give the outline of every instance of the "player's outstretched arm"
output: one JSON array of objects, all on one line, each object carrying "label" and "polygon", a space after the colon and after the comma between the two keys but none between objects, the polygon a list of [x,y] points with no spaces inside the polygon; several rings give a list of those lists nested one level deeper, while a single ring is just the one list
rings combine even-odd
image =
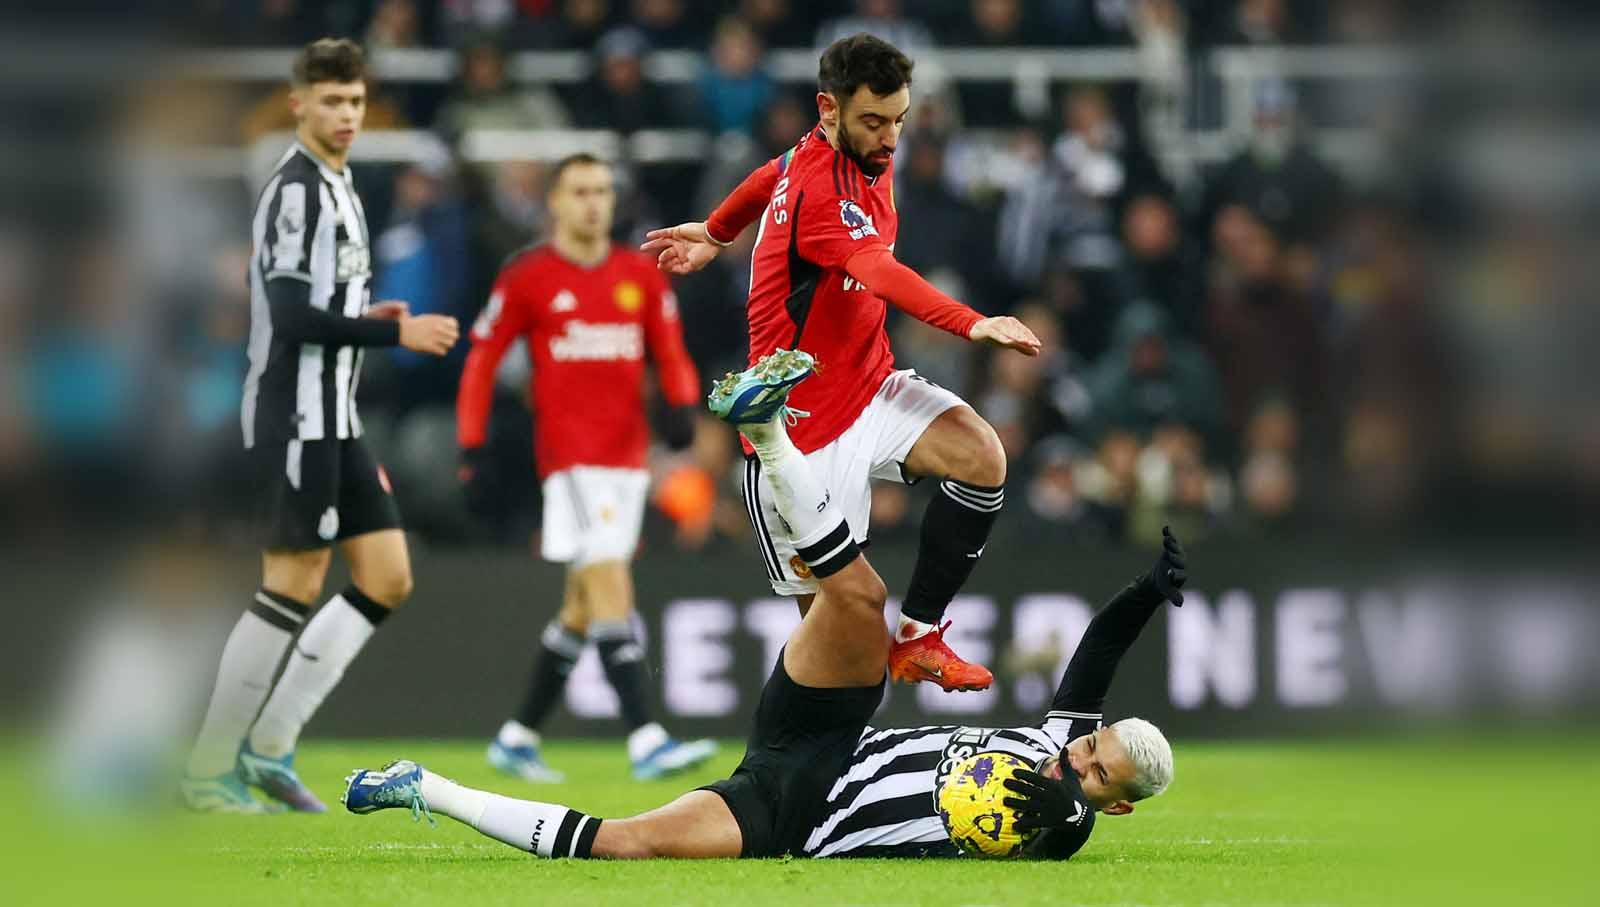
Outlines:
[{"label": "player's outstretched arm", "polygon": [[1168,528],[1163,528],[1163,551],[1152,569],[1119,592],[1091,621],[1069,663],[1052,704],[1052,710],[1099,715],[1120,659],[1136,640],[1155,610],[1166,600],[1180,607],[1184,599],[1181,590],[1187,579],[1185,556],[1181,544]]},{"label": "player's outstretched arm", "polygon": [[461,453],[457,476],[471,512],[483,513],[491,510],[494,491],[492,477],[487,474],[490,462],[486,456],[487,432],[496,374],[499,365],[513,341],[526,331],[525,314],[507,281],[501,278],[471,331],[472,348],[467,357],[458,387],[457,404],[457,440]]},{"label": "player's outstretched arm", "polygon": [[674,226],[651,230],[646,235],[646,241],[640,247],[641,251],[656,254],[658,267],[664,272],[680,276],[700,270],[716,258],[723,246],[711,240],[704,222],[689,222]]},{"label": "player's outstretched arm", "polygon": [[1030,356],[1038,355],[1041,344],[1030,330],[1018,320],[1008,317],[986,318],[976,311],[941,292],[912,269],[896,260],[886,246],[879,243],[864,247],[850,256],[844,266],[847,273],[884,299],[919,320],[964,338],[1016,350]]}]

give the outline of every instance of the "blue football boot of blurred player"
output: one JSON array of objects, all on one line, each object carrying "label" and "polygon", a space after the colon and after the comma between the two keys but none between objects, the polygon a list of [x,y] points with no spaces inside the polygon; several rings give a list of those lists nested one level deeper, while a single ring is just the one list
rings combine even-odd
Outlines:
[{"label": "blue football boot of blurred player", "polygon": [[497,738],[488,745],[486,756],[490,764],[503,773],[534,783],[561,783],[566,779],[563,773],[550,767],[543,759],[541,750],[536,743],[523,743],[511,746]]},{"label": "blue football boot of blurred player", "polygon": [[273,799],[282,803],[297,812],[322,813],[327,811],[327,807],[299,778],[293,767],[294,755],[292,751],[279,760],[254,753],[246,742],[239,752],[237,766],[238,776],[246,783],[259,789]]},{"label": "blue football boot of blurred player", "polygon": [[282,808],[256,799],[247,786],[235,772],[228,772],[223,774],[207,778],[185,777],[180,784],[180,795],[184,804],[188,809],[198,812],[249,815],[265,815],[283,812]]},{"label": "blue football boot of blurred player", "polygon": [[716,743],[708,739],[681,741],[668,737],[664,742],[652,749],[641,758],[632,760],[632,775],[637,780],[655,780],[690,770],[713,757],[717,749]]}]

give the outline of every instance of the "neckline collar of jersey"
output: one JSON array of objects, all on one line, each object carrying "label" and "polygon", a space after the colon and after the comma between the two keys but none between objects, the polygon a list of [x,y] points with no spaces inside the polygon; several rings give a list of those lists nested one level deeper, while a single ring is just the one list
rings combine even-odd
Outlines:
[{"label": "neckline collar of jersey", "polygon": [[331,178],[342,179],[348,178],[349,170],[348,160],[345,167],[342,171],[335,171],[320,157],[312,151],[296,137],[293,143],[293,149],[304,155],[314,163],[323,174]]},{"label": "neckline collar of jersey", "polygon": [[582,271],[589,272],[596,271],[605,266],[615,254],[617,244],[613,242],[607,242],[605,254],[592,264],[585,264],[574,259],[563,253],[552,238],[544,244],[549,252],[560,261]]}]

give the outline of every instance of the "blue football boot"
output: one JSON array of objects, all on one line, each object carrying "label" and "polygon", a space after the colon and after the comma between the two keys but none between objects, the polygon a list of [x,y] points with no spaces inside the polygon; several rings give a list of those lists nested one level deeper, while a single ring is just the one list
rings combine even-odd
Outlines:
[{"label": "blue football boot", "polygon": [[326,805],[302,782],[293,768],[294,755],[292,751],[281,758],[276,759],[253,753],[247,741],[241,748],[238,756],[237,769],[240,779],[297,812],[322,813],[327,811]]},{"label": "blue football boot", "polygon": [[679,741],[673,738],[669,738],[641,759],[632,762],[632,775],[637,780],[654,780],[687,771],[707,761],[715,755],[717,748],[715,741],[707,739],[691,741]]},{"label": "blue football boot", "polygon": [[785,404],[793,387],[816,371],[818,366],[814,357],[803,351],[778,349],[742,372],[728,373],[715,384],[707,402],[712,413],[733,425],[765,423],[782,413],[790,422],[809,413],[790,408]]},{"label": "blue football boot", "polygon": [[509,746],[497,739],[488,744],[486,756],[491,765],[502,772],[532,783],[562,783],[565,775],[544,763],[539,746],[532,744]]},{"label": "blue football boot", "polygon": [[341,799],[351,813],[362,815],[383,809],[402,808],[409,810],[414,821],[426,817],[430,824],[436,824],[421,791],[423,768],[410,760],[397,760],[386,765],[380,770],[358,769],[346,778],[346,789]]}]

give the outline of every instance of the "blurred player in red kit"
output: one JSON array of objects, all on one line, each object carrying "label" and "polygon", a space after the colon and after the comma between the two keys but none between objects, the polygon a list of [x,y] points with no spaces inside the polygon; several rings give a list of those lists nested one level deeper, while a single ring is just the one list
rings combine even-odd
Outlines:
[{"label": "blurred player in red kit", "polygon": [[[871,479],[910,482],[930,476],[939,481],[921,527],[919,554],[892,644],[888,671],[898,681],[936,681],[946,690],[984,690],[993,680],[987,668],[961,660],[943,641],[943,613],[980,558],[1003,501],[1007,458],[993,429],[955,394],[905,370],[896,370],[884,325],[886,302],[931,325],[971,340],[1037,355],[1040,343],[1024,325],[1010,317],[986,317],[935,289],[892,255],[899,224],[893,196],[893,155],[910,107],[911,61],[893,46],[863,33],[836,42],[823,53],[819,67],[818,124],[789,151],[754,171],[706,221],[651,231],[644,246],[667,273],[689,273],[707,264],[748,225],[759,220],[748,310],[751,365],[782,349],[802,350],[817,358],[817,372],[795,386],[777,413],[720,413],[742,433],[747,454],[746,497],[769,580],[778,594],[797,596],[804,614],[817,598],[847,612],[881,610],[886,597],[882,582],[859,555],[867,536]],[[757,386],[781,370],[782,358],[726,380],[728,390]],[[871,648],[875,643],[843,636],[838,645]]]},{"label": "blurred player in red kit", "polygon": [[669,446],[682,448],[691,440],[700,379],[685,349],[673,291],[648,257],[614,244],[609,236],[616,202],[612,167],[590,154],[563,158],[552,171],[548,202],[554,225],[552,239],[515,255],[501,268],[488,303],[471,331],[473,345],[460,382],[457,410],[462,479],[470,498],[492,493],[485,454],[495,372],[511,343],[524,337],[532,367],[531,398],[536,420],[534,459],[543,490],[542,556],[568,566],[562,609],[544,630],[526,697],[515,719],[507,720],[488,750],[488,759],[499,769],[530,781],[561,781],[561,775],[544,764],[538,728],[559,697],[587,639],[594,641],[630,731],[628,749],[635,777],[649,779],[680,771],[707,760],[716,749],[710,741],[679,742],[649,717],[644,652],[633,627],[634,593],[629,564],[638,541],[648,489],[646,458],[650,434],[643,393],[647,355],[654,364],[661,395],[673,409],[661,432]]}]

